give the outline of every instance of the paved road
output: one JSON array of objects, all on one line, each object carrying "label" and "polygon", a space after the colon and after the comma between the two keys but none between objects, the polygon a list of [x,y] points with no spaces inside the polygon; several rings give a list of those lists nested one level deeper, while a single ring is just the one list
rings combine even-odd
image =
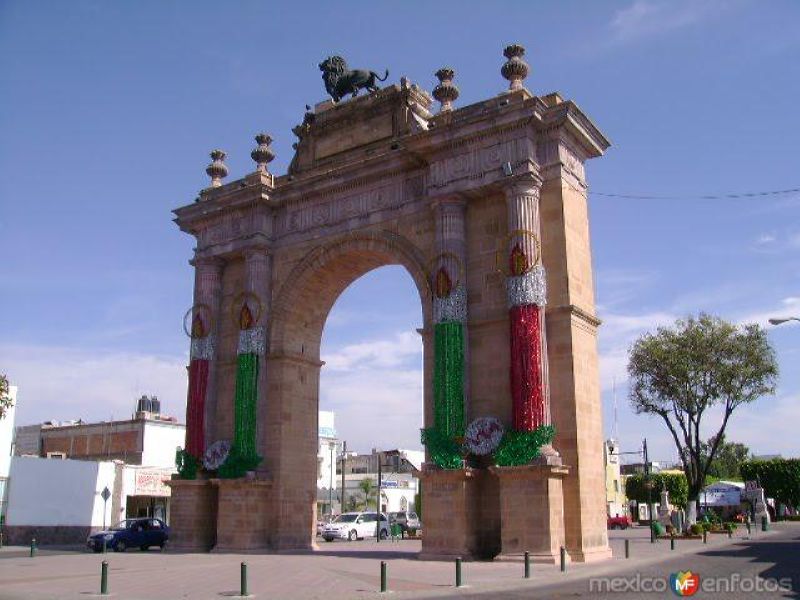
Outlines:
[{"label": "paved road", "polygon": [[[667,591],[651,594],[642,593],[642,582],[664,586],[669,573],[690,569],[700,574],[701,583],[714,577],[738,574],[749,583],[752,577],[771,578],[791,577],[795,591],[767,594],[763,597],[800,597],[800,523],[778,524],[770,534],[757,533],[754,540],[744,539],[741,531],[733,541],[724,536],[710,536],[707,546],[698,541],[681,542],[673,553],[665,540],[651,545],[645,528],[609,533],[615,559],[592,565],[570,565],[564,574],[554,566],[535,565],[532,580],[522,580],[522,564],[481,562],[463,563],[465,588],[454,589],[454,564],[416,560],[420,545],[419,541],[387,542],[323,543],[315,554],[279,555],[190,554],[150,552],[111,553],[106,557],[110,565],[110,589],[114,598],[144,600],[183,598],[204,599],[236,597],[239,583],[239,562],[248,561],[250,590],[257,598],[302,600],[318,598],[329,600],[379,597],[379,561],[388,561],[391,598],[430,599],[448,597],[491,599],[602,597],[678,597]],[[4,549],[0,554],[0,600],[66,600],[90,597],[98,593],[101,555],[59,550],[30,559],[23,549]],[[729,599],[758,597],[740,584],[736,593],[719,593]],[[632,557],[626,561],[623,551],[624,540],[629,539]],[[623,592],[608,592],[611,576]],[[694,597],[709,596],[702,591]]]}]

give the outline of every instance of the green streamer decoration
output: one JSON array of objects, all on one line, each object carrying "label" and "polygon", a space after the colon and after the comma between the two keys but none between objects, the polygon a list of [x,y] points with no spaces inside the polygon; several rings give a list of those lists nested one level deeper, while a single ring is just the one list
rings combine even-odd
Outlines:
[{"label": "green streamer decoration", "polygon": [[464,339],[462,322],[446,321],[434,325],[435,364],[434,373],[434,423],[437,430],[442,434],[450,437],[463,438],[465,426],[463,377],[464,369]]},{"label": "green streamer decoration", "polygon": [[552,425],[543,425],[532,431],[507,431],[495,452],[495,463],[500,466],[517,466],[529,464],[540,454],[541,447],[552,442],[556,431]]},{"label": "green streamer decoration", "polygon": [[432,461],[438,466],[443,469],[458,469],[463,466],[462,449],[458,442],[453,438],[441,433],[436,427],[421,430],[421,441],[425,446]]},{"label": "green streamer decoration", "polygon": [[258,353],[244,353],[238,355],[238,359],[234,403],[234,437],[229,456],[218,472],[219,476],[223,478],[235,478],[244,476],[246,472],[254,469],[263,459],[256,453],[256,411],[259,362]]},{"label": "green streamer decoration", "polygon": [[180,479],[188,480],[192,480],[196,479],[199,465],[199,461],[185,450],[179,448],[176,452],[175,462],[178,473]]}]

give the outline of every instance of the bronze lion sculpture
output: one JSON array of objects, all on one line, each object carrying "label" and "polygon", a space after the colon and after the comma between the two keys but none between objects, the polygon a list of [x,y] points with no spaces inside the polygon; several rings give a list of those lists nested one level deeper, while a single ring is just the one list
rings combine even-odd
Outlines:
[{"label": "bronze lion sculpture", "polygon": [[326,90],[334,102],[338,102],[346,95],[351,93],[354,98],[360,89],[365,89],[371,92],[378,91],[376,81],[385,81],[388,77],[388,68],[386,71],[384,77],[380,78],[376,72],[367,70],[349,70],[346,62],[341,56],[330,56],[318,65],[321,71]]}]

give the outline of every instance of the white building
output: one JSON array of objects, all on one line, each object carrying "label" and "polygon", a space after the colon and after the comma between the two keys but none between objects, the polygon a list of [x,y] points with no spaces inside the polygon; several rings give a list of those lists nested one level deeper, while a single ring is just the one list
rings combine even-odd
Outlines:
[{"label": "white building", "polygon": [[14,432],[14,425],[18,387],[14,386],[9,386],[9,395],[11,399],[11,404],[4,416],[0,421],[0,525],[4,521],[7,507],[8,484],[11,462],[11,458],[13,454]]},{"label": "white building", "polygon": [[335,424],[335,413],[331,411],[319,411],[318,420],[318,454],[317,461],[318,465],[317,476],[318,512],[319,516],[331,514],[331,505],[337,504],[337,486],[338,478],[336,474],[336,464],[339,451],[339,446]]}]

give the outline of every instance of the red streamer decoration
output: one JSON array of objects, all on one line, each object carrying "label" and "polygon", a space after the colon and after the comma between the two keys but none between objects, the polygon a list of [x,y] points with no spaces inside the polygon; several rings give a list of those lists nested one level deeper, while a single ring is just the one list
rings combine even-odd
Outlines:
[{"label": "red streamer decoration", "polygon": [[511,307],[510,311],[511,341],[511,352],[510,377],[513,412],[513,429],[517,431],[532,431],[546,422],[541,346],[541,317],[542,309],[535,304]]},{"label": "red streamer decoration", "polygon": [[209,368],[209,361],[205,359],[193,359],[190,364],[189,371],[189,378],[186,425],[186,442],[185,451],[190,455],[200,460],[205,452],[204,422],[205,418],[205,401]]}]

